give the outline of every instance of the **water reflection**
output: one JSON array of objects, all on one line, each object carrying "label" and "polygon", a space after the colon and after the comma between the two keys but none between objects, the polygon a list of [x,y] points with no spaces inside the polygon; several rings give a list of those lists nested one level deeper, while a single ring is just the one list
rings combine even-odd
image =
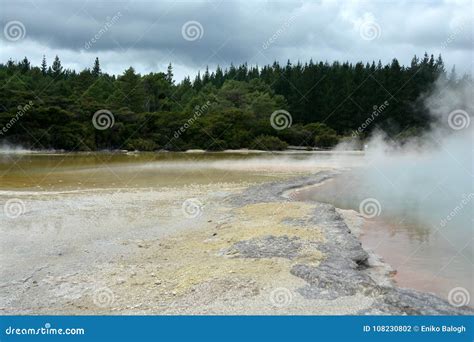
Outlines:
[{"label": "water reflection", "polygon": [[30,188],[49,189],[65,189],[109,187],[144,187],[170,185],[201,184],[224,182],[251,182],[278,178],[284,176],[294,176],[300,173],[315,172],[322,168],[330,168],[341,165],[352,165],[360,159],[360,154],[356,153],[342,154],[335,158],[332,153],[307,153],[303,152],[293,153],[259,153],[247,152],[203,153],[105,153],[31,154],[0,154],[0,189],[26,189]]}]

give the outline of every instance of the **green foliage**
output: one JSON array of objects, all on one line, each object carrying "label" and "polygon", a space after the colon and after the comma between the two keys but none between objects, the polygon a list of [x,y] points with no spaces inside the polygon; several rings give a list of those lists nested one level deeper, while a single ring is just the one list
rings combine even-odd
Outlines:
[{"label": "green foliage", "polygon": [[139,138],[135,139],[127,140],[125,144],[124,143],[124,148],[128,150],[149,151],[151,151],[156,150],[158,146],[153,140],[149,139],[146,139]]},{"label": "green foliage", "polygon": [[334,147],[339,141],[339,140],[338,136],[334,133],[333,133],[326,132],[316,136],[314,140],[315,144],[316,147],[329,148]]},{"label": "green foliage", "polygon": [[339,142],[340,138],[335,130],[322,123],[313,123],[306,125],[296,124],[278,134],[283,140],[294,146],[314,146],[324,148],[329,148],[335,146]]},{"label": "green foliage", "polygon": [[279,132],[279,136],[282,140],[287,141],[289,145],[298,146],[305,146],[312,145],[314,139],[314,135],[301,124],[295,124],[290,127]]},{"label": "green foliage", "polygon": [[305,129],[310,132],[310,136],[313,140],[316,147],[329,148],[334,146],[338,143],[339,139],[335,130],[322,123],[313,123],[305,126]]},{"label": "green foliage", "polygon": [[[406,139],[413,134],[417,134],[430,125],[430,117],[417,99],[434,85],[435,80],[441,77],[454,84],[471,81],[465,77],[457,80],[454,71],[446,77],[443,60],[426,54],[421,60],[415,56],[410,66],[401,66],[396,59],[387,65],[372,63],[301,63],[280,66],[277,62],[260,68],[246,65],[231,66],[227,69],[206,70],[195,77],[193,82],[189,76],[178,83],[173,79],[173,69],[171,63],[165,71],[140,75],[131,67],[117,77],[103,72],[97,57],[91,68],[77,72],[63,68],[57,55],[49,68],[45,56],[40,66],[32,66],[26,57],[18,62],[10,61],[0,65],[0,81],[3,85],[0,95],[0,139],[38,149],[92,150],[109,149],[151,150],[164,149],[176,151],[193,148],[211,150],[249,148],[282,150],[289,145],[328,148],[334,146],[342,136],[348,136],[371,115],[373,108],[389,101],[388,105],[363,132],[367,136],[375,126],[389,131],[391,135]],[[272,112],[283,109],[290,111],[293,125],[282,130],[276,130],[269,124]],[[105,109],[113,113],[115,124],[104,130],[95,129],[91,121],[95,112]],[[26,106],[32,100],[33,105],[19,115],[19,106]],[[396,94],[396,102],[387,94]]]},{"label": "green foliage", "polygon": [[261,135],[254,140],[251,145],[252,150],[253,149],[264,150],[284,150],[288,147],[287,143],[279,139],[278,137],[265,135]]}]

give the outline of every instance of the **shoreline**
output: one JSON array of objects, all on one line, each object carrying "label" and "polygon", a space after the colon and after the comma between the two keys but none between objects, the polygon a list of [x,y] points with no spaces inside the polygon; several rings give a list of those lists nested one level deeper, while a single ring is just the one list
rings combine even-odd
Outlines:
[{"label": "shoreline", "polygon": [[43,156],[41,155],[53,156],[76,155],[96,155],[106,154],[129,155],[133,156],[143,154],[164,154],[168,153],[191,154],[207,154],[211,155],[216,154],[284,154],[336,154],[359,155],[366,153],[362,150],[347,150],[315,149],[306,148],[301,149],[271,150],[245,149],[226,149],[217,151],[198,149],[192,149],[179,151],[167,150],[146,151],[132,150],[99,150],[85,151],[76,150],[72,151],[66,150],[35,150],[19,148],[4,149],[0,149],[0,156],[20,155]]},{"label": "shoreline", "polygon": [[[441,257],[430,253],[420,253],[413,262],[407,263],[408,258],[423,248],[428,248],[422,245],[426,240],[418,239],[410,234],[417,234],[419,227],[400,222],[396,217],[378,217],[367,219],[358,214],[355,202],[348,202],[345,196],[351,196],[350,190],[346,190],[340,186],[347,182],[347,178],[342,172],[341,175],[311,187],[300,189],[294,197],[299,200],[320,201],[345,208],[355,212],[364,221],[360,225],[360,231],[354,233],[368,252],[372,252],[392,270],[392,277],[396,287],[416,290],[425,293],[431,293],[445,300],[450,300],[452,292],[458,289],[472,293],[472,284],[469,280],[469,272],[465,274],[446,273],[441,274],[438,270]],[[455,256],[456,252],[450,255],[444,252],[443,256],[449,260]],[[338,198],[331,196],[338,192],[345,195]],[[474,308],[467,297],[467,307]]]},{"label": "shoreline", "polygon": [[[324,291],[334,284],[341,285],[337,295],[342,296],[355,290],[352,281],[356,283],[355,287],[369,293],[376,294],[375,297],[379,297],[370,309],[359,314],[404,314],[427,315],[439,315],[474,314],[474,309],[467,307],[454,307],[444,300],[433,294],[405,288],[399,287],[392,277],[395,270],[378,255],[374,252],[363,248],[359,238],[361,227],[353,226],[348,227],[344,213],[354,213],[360,217],[355,211],[339,209],[329,204],[325,204],[314,201],[307,201],[319,205],[314,217],[315,222],[332,223],[324,229],[326,234],[345,246],[341,250],[340,246],[324,246],[320,249],[326,252],[327,259],[333,259],[321,265],[328,271],[325,273],[305,265],[299,266],[292,269],[292,273],[306,280],[309,286],[307,289],[309,298],[316,293],[321,296],[325,295]],[[281,184],[276,186],[280,195],[287,200],[292,200],[292,192],[321,185],[325,182],[332,180],[338,173],[321,171],[316,175],[317,181],[313,182],[305,177],[293,181],[281,182],[287,184],[281,189]],[[343,232],[333,232],[335,227]],[[352,232],[355,227],[358,232]],[[367,274],[371,279],[365,278]]]},{"label": "shoreline", "polygon": [[[33,271],[19,280],[0,284],[7,297],[19,292],[23,295],[16,302],[4,297],[0,305],[2,314],[247,314],[290,314],[313,315],[381,314],[436,315],[473,314],[474,310],[467,308],[456,308],[434,295],[396,287],[390,276],[391,268],[374,254],[364,250],[357,236],[358,217],[353,212],[338,209],[328,204],[298,201],[282,196],[303,187],[315,185],[333,178],[337,171],[322,171],[315,174],[239,187],[225,187],[209,186],[202,214],[190,219],[172,215],[161,224],[180,228],[158,237],[153,230],[117,233],[112,239],[108,232],[91,245],[85,240],[89,256],[80,251],[71,253],[69,261],[72,265],[89,260],[91,266],[78,268],[76,272],[54,264],[37,265]],[[204,192],[202,186],[180,195],[185,198]],[[173,206],[176,199],[170,198],[163,210],[169,205]],[[61,255],[56,261],[64,260],[65,252],[61,246]]]}]

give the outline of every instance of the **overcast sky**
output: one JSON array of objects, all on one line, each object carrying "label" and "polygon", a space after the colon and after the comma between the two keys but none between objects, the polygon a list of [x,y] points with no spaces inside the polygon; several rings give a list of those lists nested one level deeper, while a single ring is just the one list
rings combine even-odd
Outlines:
[{"label": "overcast sky", "polygon": [[245,1],[227,0],[205,1],[44,1],[0,0],[1,38],[1,63],[11,59],[18,60],[26,55],[34,65],[39,65],[44,53],[49,63],[58,54],[64,66],[76,69],[92,66],[94,58],[98,55],[103,71],[119,74],[130,65],[140,72],[164,71],[169,61],[174,65],[175,77],[179,79],[188,74],[193,75],[207,65],[212,69],[218,64],[224,67],[246,61],[250,64],[264,65],[277,60],[285,63],[288,58],[293,61],[324,60],[375,61],[389,62],[394,56],[403,64],[408,64],[415,53],[420,57],[425,51],[437,55],[441,52],[448,67],[455,64],[458,71],[473,73],[473,4],[472,0],[420,1],[413,0],[367,1]]}]

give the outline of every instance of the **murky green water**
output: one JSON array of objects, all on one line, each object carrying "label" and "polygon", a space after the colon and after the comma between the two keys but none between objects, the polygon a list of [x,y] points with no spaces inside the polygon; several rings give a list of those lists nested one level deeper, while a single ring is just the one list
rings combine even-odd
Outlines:
[{"label": "murky green water", "polygon": [[12,190],[25,189],[36,189],[41,190],[62,189],[69,190],[74,189],[128,187],[158,187],[163,186],[220,182],[259,181],[273,176],[250,171],[241,172],[226,168],[224,163],[215,163],[223,160],[227,162],[243,160],[245,156],[231,154],[227,155],[172,153],[144,153],[136,154],[114,153],[95,153],[93,154],[0,154],[0,188]]},{"label": "murky green water", "polygon": [[359,157],[358,153],[343,155],[337,158],[328,153],[273,153],[166,153],[73,153],[64,154],[56,153],[4,153],[0,152],[0,189],[16,190],[21,189],[56,189],[132,187],[146,187],[175,186],[189,184],[203,184],[225,182],[254,182],[311,172],[321,167],[331,167],[341,164],[353,164]]}]

